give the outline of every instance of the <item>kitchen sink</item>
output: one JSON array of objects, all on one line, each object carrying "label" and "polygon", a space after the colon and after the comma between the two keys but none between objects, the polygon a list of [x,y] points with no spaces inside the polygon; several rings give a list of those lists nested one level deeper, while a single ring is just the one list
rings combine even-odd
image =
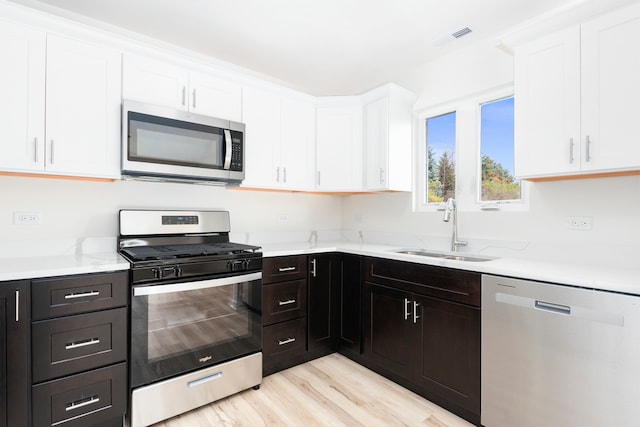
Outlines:
[{"label": "kitchen sink", "polygon": [[403,249],[393,251],[393,252],[402,254],[422,256],[429,257],[446,259],[459,261],[478,262],[482,262],[489,261],[495,259],[490,257],[470,256],[459,254],[438,252],[434,252],[420,249]]}]

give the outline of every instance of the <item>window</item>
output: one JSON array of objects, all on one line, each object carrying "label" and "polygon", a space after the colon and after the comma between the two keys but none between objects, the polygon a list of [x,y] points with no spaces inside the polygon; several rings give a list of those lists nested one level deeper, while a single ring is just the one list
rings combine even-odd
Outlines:
[{"label": "window", "polygon": [[499,202],[521,200],[521,182],[514,178],[514,97],[509,97],[485,103],[480,105],[481,126],[480,145],[480,161],[481,181],[479,201],[484,202]]},{"label": "window", "polygon": [[514,105],[513,86],[505,86],[435,106],[418,112],[420,131],[415,148],[415,171],[413,205],[414,211],[431,212],[439,210],[449,197],[455,197],[459,211],[526,211],[529,207],[527,197],[527,182],[515,179],[514,160]]},{"label": "window", "polygon": [[424,202],[428,203],[439,203],[455,197],[456,174],[455,170],[456,128],[456,112],[452,112],[446,114],[426,119],[426,167],[426,196]]}]

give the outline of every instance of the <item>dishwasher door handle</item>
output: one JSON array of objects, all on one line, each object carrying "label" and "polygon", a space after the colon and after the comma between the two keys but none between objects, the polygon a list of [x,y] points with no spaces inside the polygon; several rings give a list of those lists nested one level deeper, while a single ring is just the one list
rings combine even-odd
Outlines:
[{"label": "dishwasher door handle", "polygon": [[536,300],[535,303],[535,308],[541,310],[548,311],[560,314],[569,315],[571,314],[571,307],[569,306],[557,304]]}]

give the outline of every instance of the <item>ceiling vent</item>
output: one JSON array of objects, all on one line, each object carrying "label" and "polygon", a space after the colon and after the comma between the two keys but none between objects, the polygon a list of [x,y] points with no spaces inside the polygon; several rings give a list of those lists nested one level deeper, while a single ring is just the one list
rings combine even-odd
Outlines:
[{"label": "ceiling vent", "polygon": [[457,39],[462,37],[472,32],[471,28],[465,27],[451,34],[453,37]]},{"label": "ceiling vent", "polygon": [[465,27],[452,33],[446,33],[436,38],[432,43],[436,46],[441,46],[447,44],[456,40],[466,35],[471,33],[473,31],[469,27]]}]

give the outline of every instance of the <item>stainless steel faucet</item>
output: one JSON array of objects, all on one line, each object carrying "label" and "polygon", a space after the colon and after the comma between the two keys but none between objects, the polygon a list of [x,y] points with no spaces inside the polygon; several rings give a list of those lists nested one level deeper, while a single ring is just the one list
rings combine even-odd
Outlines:
[{"label": "stainless steel faucet", "polygon": [[449,222],[453,216],[452,236],[451,243],[451,251],[454,252],[458,251],[458,248],[461,247],[467,246],[468,242],[458,240],[457,225],[457,206],[454,198],[449,198],[446,203],[445,208],[443,219],[444,222]]}]

